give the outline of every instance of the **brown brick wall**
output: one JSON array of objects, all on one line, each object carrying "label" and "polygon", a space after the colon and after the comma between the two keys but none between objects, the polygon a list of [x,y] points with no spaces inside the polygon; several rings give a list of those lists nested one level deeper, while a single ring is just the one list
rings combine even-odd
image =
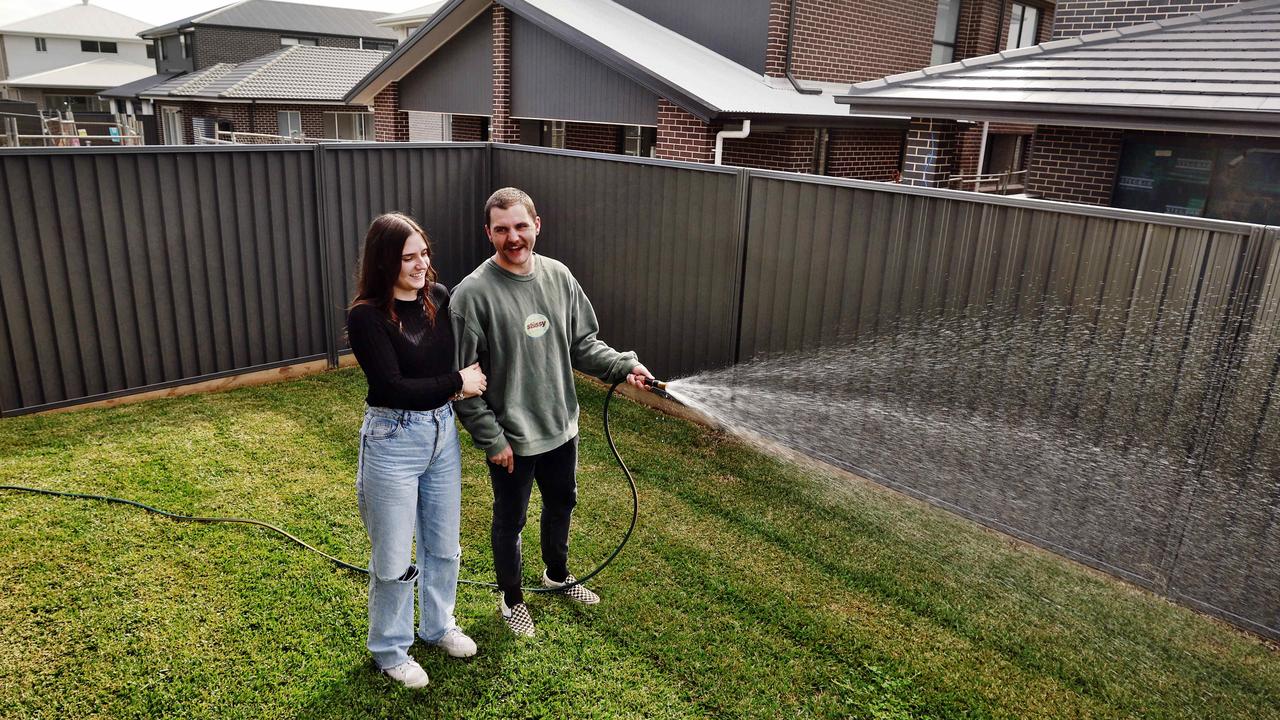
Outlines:
[{"label": "brown brick wall", "polygon": [[319,46],[325,47],[358,48],[360,41],[355,37],[328,36],[303,33],[283,33],[275,31],[196,25],[193,41],[195,68],[199,70],[220,63],[240,63],[280,49],[280,37],[284,35],[316,38]]},{"label": "brown brick wall", "polygon": [[486,118],[478,116],[453,115],[451,121],[451,140],[457,142],[480,142],[485,140],[484,126]]},{"label": "brown brick wall", "polygon": [[723,164],[752,168],[804,173],[812,173],[815,144],[815,132],[813,128],[787,128],[785,132],[757,133],[741,139],[725,139],[722,160]]},{"label": "brown brick wall", "polygon": [[565,149],[605,153],[619,153],[619,126],[593,123],[578,123],[568,122],[565,126]]},{"label": "brown brick wall", "polygon": [[842,129],[830,131],[827,153],[827,176],[849,178],[879,181],[891,181],[897,178],[901,166],[904,135],[900,129]]},{"label": "brown brick wall", "polygon": [[510,118],[511,96],[511,22],[508,9],[496,4],[491,8],[492,38],[492,107],[490,137],[493,142],[518,143],[520,139],[519,122]]},{"label": "brown brick wall", "polygon": [[[936,0],[796,0],[796,27],[792,55],[792,73],[799,80],[856,82],[920,68],[929,65],[932,48],[932,32],[936,17]],[[789,0],[772,0],[771,4],[766,55],[766,75],[784,77]]]},{"label": "brown brick wall", "polygon": [[409,118],[407,113],[399,109],[398,82],[392,82],[374,97],[374,118],[375,140],[379,142],[407,142],[409,138]]},{"label": "brown brick wall", "polygon": [[1190,2],[1180,0],[1058,0],[1052,37],[1056,39],[1067,38],[1109,30],[1116,27],[1132,25],[1235,5],[1237,0]]},{"label": "brown brick wall", "polygon": [[[1003,50],[1007,41],[1009,20],[1006,4],[1009,0],[961,0],[961,9],[957,28],[956,49],[954,61],[997,53]],[[1036,42],[1048,42],[1052,36],[1056,10],[1050,5],[1036,5],[1041,12]]]},{"label": "brown brick wall", "polygon": [[[251,103],[156,102],[155,112],[162,142],[169,143],[168,139],[164,138],[163,107],[176,107],[182,112],[183,136],[181,144],[195,144],[191,119],[198,117],[209,117],[221,121],[230,121],[235,131],[274,135],[278,133],[277,111],[299,111],[303,133],[310,137],[325,137],[324,116],[325,112],[369,112],[364,106],[341,106]],[[268,138],[260,142],[275,142]]]},{"label": "brown brick wall", "polygon": [[696,117],[664,99],[660,98],[658,110],[658,126],[656,151],[656,157],[660,159],[710,163],[714,160],[715,135],[719,128],[713,128]]},{"label": "brown brick wall", "polygon": [[1046,199],[1109,206],[1120,155],[1122,131],[1109,129],[1040,126],[1034,136],[1028,170],[1028,191]]},{"label": "brown brick wall", "polygon": [[906,184],[934,187],[943,186],[955,170],[958,129],[956,121],[936,118],[913,118],[908,129],[901,181]]}]

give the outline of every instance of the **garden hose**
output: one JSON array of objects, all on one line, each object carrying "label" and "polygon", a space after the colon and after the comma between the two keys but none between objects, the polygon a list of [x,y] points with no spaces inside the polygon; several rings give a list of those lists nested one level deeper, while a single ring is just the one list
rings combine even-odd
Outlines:
[{"label": "garden hose", "polygon": [[[66,492],[12,485],[0,485],[0,490],[25,492],[60,497],[96,500],[133,506],[175,520],[187,522],[248,524],[266,528],[282,535],[305,548],[322,556],[342,568],[367,575],[368,569],[351,564],[318,549],[292,534],[276,526],[250,518],[192,516],[173,513],[135,501],[111,496]],[[526,592],[558,593],[585,582],[598,574],[613,561],[629,540],[638,519],[638,490],[633,477],[617,449],[611,434],[609,420],[610,401],[621,381],[611,385],[605,399],[603,409],[603,422],[605,437],[616,460],[626,476],[631,491],[633,504],[632,515],[628,529],[617,546],[608,557],[592,570],[573,582],[553,588],[537,587],[522,588]],[[497,589],[497,584],[460,579],[459,584],[475,585]],[[651,390],[660,386],[649,382]]]}]

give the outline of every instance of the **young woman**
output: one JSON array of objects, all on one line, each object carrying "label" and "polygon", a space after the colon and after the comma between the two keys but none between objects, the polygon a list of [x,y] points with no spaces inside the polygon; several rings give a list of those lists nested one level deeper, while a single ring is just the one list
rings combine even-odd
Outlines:
[{"label": "young woman", "polygon": [[[428,238],[416,222],[403,214],[389,213],[375,218],[367,233],[358,272],[356,296],[348,310],[347,331],[350,345],[368,381],[367,407],[362,427],[356,486],[360,513],[372,544],[368,605],[369,627],[367,645],[379,669],[410,689],[427,685],[429,676],[407,653],[414,639],[414,588],[417,584],[420,613],[417,635],[456,658],[474,655],[477,645],[457,627],[453,614],[460,557],[460,449],[450,401],[480,395],[487,384],[478,364],[453,372],[454,342],[448,312],[448,290],[436,281]],[[416,529],[418,564],[411,562]]]}]

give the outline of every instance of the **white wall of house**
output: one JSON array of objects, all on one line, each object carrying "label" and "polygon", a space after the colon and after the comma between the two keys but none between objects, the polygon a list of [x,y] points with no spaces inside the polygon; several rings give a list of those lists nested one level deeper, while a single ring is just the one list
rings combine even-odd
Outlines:
[{"label": "white wall of house", "polygon": [[[9,78],[18,77],[103,58],[146,65],[155,63],[146,56],[146,42],[139,38],[129,39],[119,38],[65,37],[6,34],[0,37],[3,44]],[[115,42],[117,53],[87,52],[82,49],[81,40]],[[38,50],[35,43],[38,36],[44,40],[45,51]]]}]

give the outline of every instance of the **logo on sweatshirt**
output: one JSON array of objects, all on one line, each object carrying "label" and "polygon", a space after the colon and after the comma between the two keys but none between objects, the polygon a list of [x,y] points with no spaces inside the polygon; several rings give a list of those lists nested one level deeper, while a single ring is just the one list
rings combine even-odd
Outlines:
[{"label": "logo on sweatshirt", "polygon": [[547,317],[539,313],[535,313],[528,316],[524,322],[524,329],[526,334],[532,338],[537,338],[543,336],[549,328],[550,323]]}]

